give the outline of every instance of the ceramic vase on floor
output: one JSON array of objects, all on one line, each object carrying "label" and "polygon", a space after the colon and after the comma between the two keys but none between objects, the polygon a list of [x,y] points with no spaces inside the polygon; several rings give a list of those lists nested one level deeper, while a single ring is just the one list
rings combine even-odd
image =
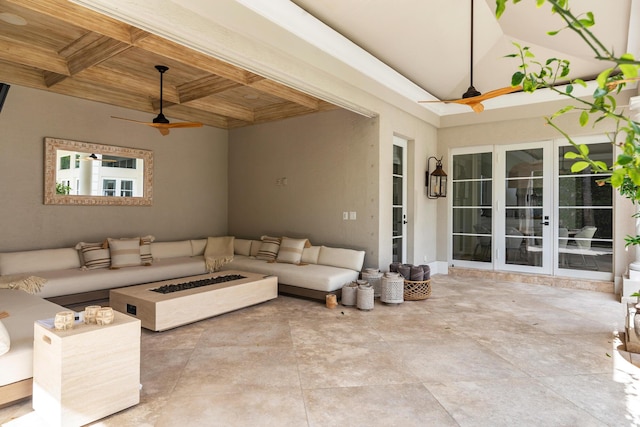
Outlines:
[{"label": "ceramic vase on floor", "polygon": [[368,281],[371,286],[373,287],[374,291],[374,297],[380,297],[381,293],[381,281],[383,274],[378,269],[372,268],[366,268],[362,273],[362,279]]},{"label": "ceramic vase on floor", "polygon": [[381,302],[388,304],[398,304],[404,302],[404,279],[398,272],[386,272],[382,278],[381,291],[381,296],[380,298]]},{"label": "ceramic vase on floor", "polygon": [[357,297],[357,308],[361,310],[368,311],[374,309],[374,290],[372,286],[368,282],[363,280],[358,280]]},{"label": "ceramic vase on floor", "polygon": [[341,302],[343,306],[356,306],[357,283],[352,282],[342,287]]}]

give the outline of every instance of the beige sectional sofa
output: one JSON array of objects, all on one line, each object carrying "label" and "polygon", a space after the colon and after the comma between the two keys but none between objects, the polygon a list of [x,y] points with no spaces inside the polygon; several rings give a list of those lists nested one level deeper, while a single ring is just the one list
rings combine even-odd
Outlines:
[{"label": "beige sectional sofa", "polygon": [[[281,252],[277,253],[272,261],[260,257],[260,250],[264,242],[260,240],[235,239],[234,246],[234,258],[232,262],[223,266],[221,270],[243,270],[268,275],[274,275],[278,277],[279,292],[294,295],[318,299],[324,301],[327,293],[334,293],[339,296],[343,286],[358,278],[364,262],[365,252],[358,250],[309,245],[300,249],[299,257],[291,256],[282,256]],[[305,239],[288,239],[301,241]]]},{"label": "beige sectional sofa", "polygon": [[[0,280],[9,277],[34,276],[47,280],[41,290],[33,295],[20,290],[0,289],[0,312],[7,311],[10,317],[1,320],[9,333],[11,344],[9,352],[0,356],[0,406],[8,402],[29,396],[31,391],[33,340],[33,324],[35,320],[50,318],[63,309],[61,305],[78,303],[108,298],[108,289],[207,273],[204,254],[208,239],[197,239],[171,242],[150,242],[151,265],[134,265],[115,269],[105,268],[86,268],[89,253],[75,248],[66,248],[0,253]],[[324,296],[330,292],[339,294],[343,285],[357,279],[364,261],[364,251],[308,245],[304,248],[281,250],[270,248],[269,254],[274,259],[264,259],[263,240],[234,239],[234,260],[223,266],[223,270],[237,270],[277,276],[281,292],[324,300]]]}]

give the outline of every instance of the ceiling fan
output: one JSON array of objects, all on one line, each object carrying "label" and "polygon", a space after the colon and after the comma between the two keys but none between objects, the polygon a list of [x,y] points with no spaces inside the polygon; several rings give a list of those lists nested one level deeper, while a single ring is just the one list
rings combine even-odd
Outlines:
[{"label": "ceiling fan", "polygon": [[474,29],[474,0],[471,0],[471,16],[470,23],[471,21],[470,54],[470,86],[460,99],[427,101],[417,101],[420,103],[455,103],[470,106],[474,112],[479,113],[484,111],[483,101],[503,95],[521,90],[522,86],[515,86],[505,87],[487,92],[485,94],[481,94],[473,85],[473,63]]},{"label": "ceiling fan", "polygon": [[112,118],[124,120],[157,128],[164,137],[169,134],[170,129],[175,128],[188,128],[201,127],[204,125],[199,122],[180,122],[172,123],[163,115],[163,75],[169,68],[163,65],[156,65],[155,67],[160,74],[160,101],[159,114],[154,118],[152,122],[143,122],[119,117],[111,116]]},{"label": "ceiling fan", "polygon": [[94,153],[91,154],[81,159],[87,161],[99,161],[104,163],[117,162],[117,160],[110,159],[100,158]]}]

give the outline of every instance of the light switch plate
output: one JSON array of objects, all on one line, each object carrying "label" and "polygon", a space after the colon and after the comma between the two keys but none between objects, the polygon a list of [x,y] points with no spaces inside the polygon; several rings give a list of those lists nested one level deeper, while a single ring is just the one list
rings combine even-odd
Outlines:
[{"label": "light switch plate", "polygon": [[349,219],[352,220],[356,220],[356,213],[355,211],[351,211],[350,213],[349,211]]},{"label": "light switch plate", "polygon": [[345,211],[344,213],[343,211],[343,220],[348,220],[349,218],[349,213]]}]

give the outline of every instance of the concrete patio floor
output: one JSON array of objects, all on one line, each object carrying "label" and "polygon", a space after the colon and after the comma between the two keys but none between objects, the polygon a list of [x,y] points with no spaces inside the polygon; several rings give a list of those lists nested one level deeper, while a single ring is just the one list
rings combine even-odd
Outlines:
[{"label": "concrete patio floor", "polygon": [[[322,303],[283,296],[276,300],[161,333],[142,330],[141,404],[92,424],[98,426],[404,426],[632,426],[628,417],[624,385],[612,381],[612,332],[623,329],[624,309],[614,294],[466,277],[434,275],[431,298],[392,306],[376,302],[374,310],[367,312],[339,305],[336,309],[327,309]],[[32,411],[29,400],[0,410],[0,424]]]}]

